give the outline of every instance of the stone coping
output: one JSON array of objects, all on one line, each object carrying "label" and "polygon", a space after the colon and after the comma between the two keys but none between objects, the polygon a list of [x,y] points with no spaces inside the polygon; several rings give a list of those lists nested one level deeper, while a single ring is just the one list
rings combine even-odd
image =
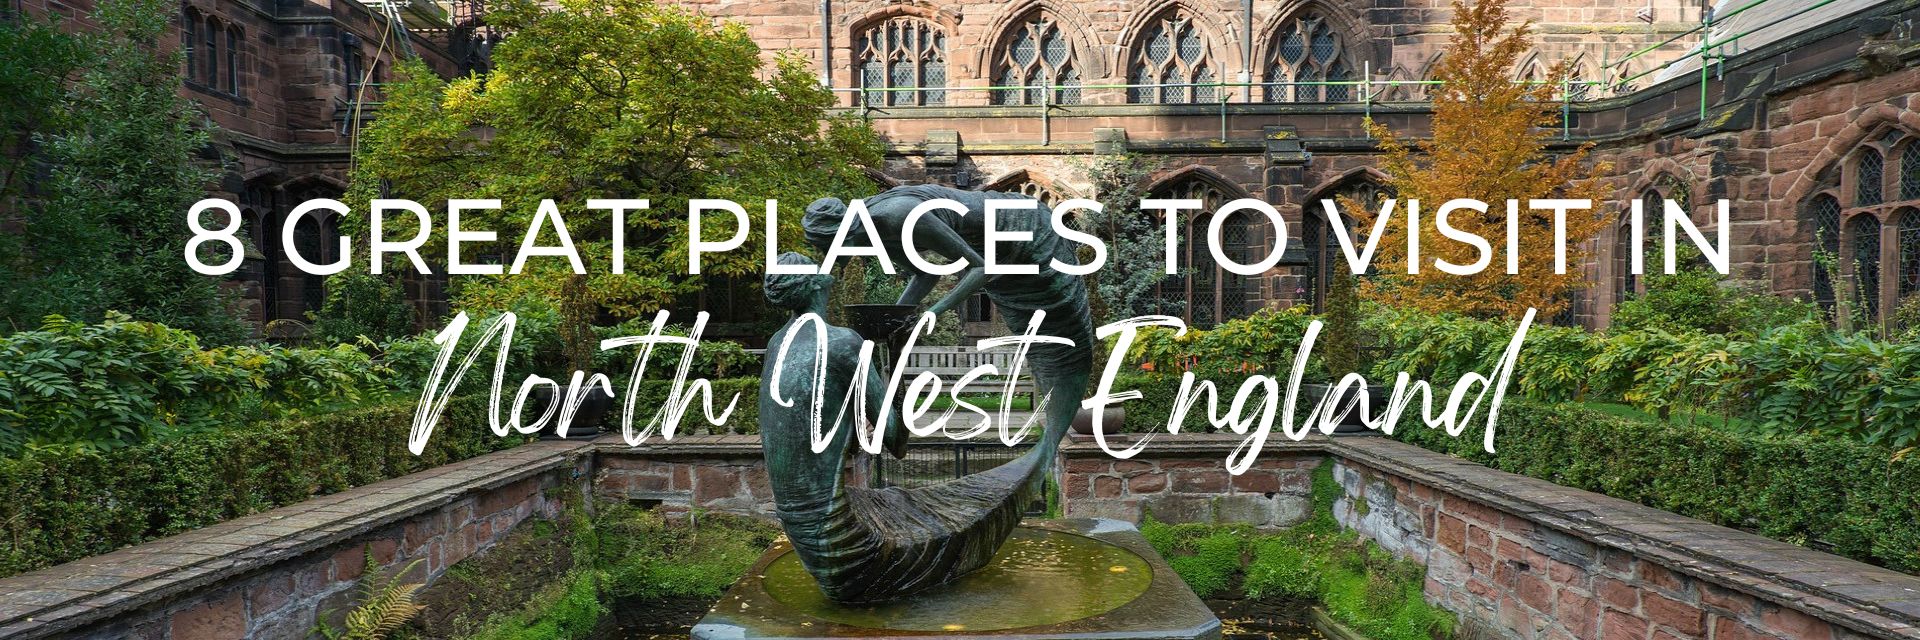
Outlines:
[{"label": "stone coping", "polygon": [[93,557],[0,579],[0,637],[57,634],[132,612],[332,546],[400,520],[451,504],[464,496],[496,488],[571,464],[593,445],[578,441],[541,441],[396,478],[370,484]]},{"label": "stone coping", "polygon": [[1384,438],[1339,438],[1324,446],[1327,454],[1429,486],[1444,493],[1485,504],[1505,513],[1650,560],[1679,573],[1794,608],[1847,629],[1883,638],[1920,638],[1920,578],[1830,554],[1701,521],[1640,504],[1493,469],[1470,461]]}]

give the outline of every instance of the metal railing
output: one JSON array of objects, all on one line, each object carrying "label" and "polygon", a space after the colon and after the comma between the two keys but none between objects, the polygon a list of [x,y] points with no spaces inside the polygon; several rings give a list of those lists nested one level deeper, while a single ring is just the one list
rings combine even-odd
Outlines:
[{"label": "metal railing", "polygon": [[[1360,103],[1369,118],[1380,95],[1396,87],[1442,85],[1438,80],[1374,80],[1368,63],[1357,80],[1055,85],[1048,80],[1036,85],[965,87],[862,87],[832,88],[832,92],[852,94],[855,109],[927,106],[924,99],[913,100],[914,104],[896,104],[888,98],[875,102],[867,97],[875,94],[938,93],[944,103],[946,94],[954,92],[999,92],[1022,97],[1019,104],[997,104],[1003,107],[1041,107],[1043,145],[1051,143],[1049,121],[1055,95],[1062,91],[1125,90],[1130,98],[1136,91],[1152,91],[1158,97],[1164,89],[1180,88],[1192,95],[1196,89],[1213,88],[1214,101],[1136,102],[1129,100],[1129,104],[1191,105],[1215,104],[1221,121],[1221,142],[1227,140],[1227,104],[1321,104]],[[1839,1],[1820,0],[1764,23],[1718,39],[1711,34],[1713,26],[1774,0],[1755,0],[1716,17],[1709,7],[1697,25],[1654,44],[1636,50],[1617,60],[1602,59],[1599,69],[1603,77],[1613,76],[1614,80],[1562,80],[1558,98],[1562,105],[1562,140],[1571,138],[1572,102],[1596,99],[1588,93],[1595,87],[1608,88],[1616,95],[1630,93],[1635,82],[1697,57],[1701,62],[1699,81],[1699,117],[1708,117],[1707,84],[1721,70],[1719,63],[1730,57],[1718,51],[1723,47],[1737,44],[1740,39]],[[1323,88],[1358,88],[1345,100],[1253,100],[1255,87],[1271,92],[1283,87],[1287,96],[1297,96],[1299,87],[1312,87],[1315,96],[1331,95]],[[1626,76],[1628,65],[1691,37],[1698,36],[1698,45],[1686,53],[1641,72]],[[1037,92],[1040,99],[1036,105],[1025,98]],[[1232,89],[1246,90],[1236,101]],[[1574,87],[1586,88],[1576,100]],[[1515,83],[1544,84],[1540,81],[1519,80]]]}]

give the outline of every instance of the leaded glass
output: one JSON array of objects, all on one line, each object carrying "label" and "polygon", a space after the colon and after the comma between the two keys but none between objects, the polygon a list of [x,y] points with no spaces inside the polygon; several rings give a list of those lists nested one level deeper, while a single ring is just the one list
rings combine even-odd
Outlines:
[{"label": "leaded glass", "polygon": [[1858,162],[1856,175],[1855,206],[1870,206],[1880,204],[1883,200],[1883,158],[1877,150],[1869,148],[1863,149]]},{"label": "leaded glass", "polygon": [[1920,293],[1920,210],[1908,208],[1901,212],[1897,219],[1899,259],[1897,263],[1898,294],[1903,301],[1909,297]]},{"label": "leaded glass", "polygon": [[1300,102],[1343,101],[1352,99],[1355,94],[1348,86],[1328,87],[1323,91],[1320,85],[1287,85],[1289,79],[1303,83],[1321,80],[1352,80],[1354,74],[1351,66],[1345,60],[1345,50],[1340,36],[1321,14],[1309,12],[1292,18],[1277,33],[1264,70],[1264,100],[1268,102],[1296,101]]},{"label": "leaded glass", "polygon": [[[1225,271],[1212,257],[1205,244],[1209,217],[1195,212],[1178,227],[1181,274],[1164,278],[1156,287],[1155,296],[1160,302],[1160,313],[1181,317],[1192,327],[1209,328],[1220,322],[1246,315],[1250,287],[1256,280]],[[1216,210],[1227,201],[1226,196],[1210,183],[1199,179],[1189,179],[1155,192],[1154,197],[1201,200],[1203,212]],[[1245,257],[1254,235],[1244,216],[1259,214],[1242,211],[1222,224],[1222,253],[1242,262],[1252,262]]]},{"label": "leaded glass", "polygon": [[[946,86],[946,53],[944,32],[925,20],[908,15],[890,19],[865,31],[858,39],[858,65],[861,88],[870,90],[861,94],[865,104],[872,106],[944,105],[945,91],[919,91]],[[883,89],[914,89],[910,91],[887,91]]]},{"label": "leaded glass", "polygon": [[1217,82],[1211,69],[1209,43],[1192,18],[1180,10],[1172,10],[1155,19],[1134,56],[1129,76],[1135,85],[1163,85],[1156,90],[1136,88],[1128,92],[1129,101],[1136,103],[1196,103],[1217,101],[1220,95],[1217,87],[1188,86]]},{"label": "leaded glass", "polygon": [[1043,94],[1047,85],[1052,84],[1055,89],[1050,101],[1054,104],[1078,104],[1081,99],[1081,76],[1075,63],[1073,45],[1056,21],[1046,12],[1037,12],[1012,26],[1013,31],[994,58],[995,72],[993,76],[995,85],[1006,87],[1032,87],[1026,90],[1004,89],[992,93],[994,104],[1010,105],[1031,104],[1036,105],[1049,102]]},{"label": "leaded glass", "polygon": [[1901,177],[1900,186],[1902,199],[1920,199],[1920,140],[1908,144],[1902,152],[1900,162]]},{"label": "leaded glass", "polygon": [[1877,318],[1879,313],[1881,264],[1880,236],[1881,226],[1878,220],[1870,214],[1859,214],[1852,219],[1853,247],[1852,263],[1855,292],[1868,318]]},{"label": "leaded glass", "polygon": [[1821,194],[1810,201],[1805,210],[1803,222],[1811,224],[1814,236],[1811,240],[1816,251],[1825,256],[1814,258],[1813,272],[1814,278],[1813,287],[1815,301],[1824,309],[1831,310],[1835,307],[1836,297],[1833,274],[1829,272],[1827,265],[1828,259],[1838,259],[1840,244],[1840,207],[1837,199],[1830,195]]}]

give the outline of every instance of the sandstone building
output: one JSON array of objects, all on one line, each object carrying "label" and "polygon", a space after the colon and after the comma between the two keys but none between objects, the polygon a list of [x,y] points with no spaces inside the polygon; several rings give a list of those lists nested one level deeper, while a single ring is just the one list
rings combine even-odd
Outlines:
[{"label": "sandstone building", "polygon": [[[1084,167],[1095,153],[1131,152],[1149,159],[1153,193],[1219,202],[1249,195],[1275,204],[1290,221],[1293,259],[1260,277],[1239,277],[1218,268],[1203,250],[1185,250],[1186,275],[1163,282],[1158,293],[1201,327],[1267,306],[1318,303],[1329,267],[1327,221],[1302,205],[1338,193],[1369,195],[1379,191],[1378,151],[1361,126],[1366,117],[1416,135],[1427,125],[1426,80],[1450,33],[1448,0],[1018,0],[1014,2],[891,0],[676,0],[696,12],[745,24],[768,55],[794,54],[809,60],[846,109],[868,118],[891,145],[879,182],[927,181],[1029,193],[1050,200],[1091,195]],[[1731,200],[1734,276],[1828,305],[1851,290],[1877,319],[1920,290],[1920,113],[1908,102],[1920,85],[1915,0],[1645,0],[1514,0],[1515,15],[1535,23],[1537,47],[1513,73],[1517,81],[1536,78],[1557,61],[1572,65],[1575,81],[1559,89],[1567,121],[1555,145],[1597,144],[1596,159],[1611,164],[1606,205],[1662,196],[1683,201],[1710,232],[1712,201]],[[218,129],[215,145],[227,169],[219,190],[245,205],[249,231],[260,251],[237,278],[260,321],[299,318],[319,304],[325,281],[291,269],[276,243],[293,202],[342,193],[354,131],[377,112],[380,85],[397,57],[409,50],[446,75],[484,69],[490,41],[480,1],[365,3],[355,0],[186,0],[177,33],[190,65],[182,92],[200,103]],[[1597,238],[1582,269],[1593,283],[1556,322],[1605,326],[1614,303],[1645,287],[1629,270],[1624,225]],[[1274,233],[1264,223],[1237,219],[1224,222],[1226,240],[1247,255],[1266,255]],[[58,14],[84,23],[88,0],[4,0],[12,13]],[[299,240],[324,259],[330,228],[303,224]],[[436,280],[426,279],[412,292],[430,312],[445,311]],[[991,308],[969,309],[973,333],[995,331]],[[1185,238],[1205,229],[1205,218],[1189,222]],[[1817,248],[1839,258],[1820,267]]]},{"label": "sandstone building", "polygon": [[[1361,125],[1368,116],[1398,131],[1419,133],[1430,116],[1422,83],[1450,36],[1448,0],[1027,0],[1003,2],[681,0],[706,15],[744,22],[764,49],[809,58],[848,108],[869,118],[893,146],[880,180],[1020,191],[1051,199],[1090,195],[1084,169],[1090,154],[1129,151],[1151,159],[1153,193],[1220,201],[1251,195],[1279,205],[1305,258],[1261,277],[1241,278],[1216,267],[1203,249],[1186,250],[1188,274],[1160,286],[1194,325],[1205,326],[1264,306],[1317,302],[1328,269],[1326,221],[1301,205],[1334,194],[1378,191],[1377,151]],[[1920,86],[1912,2],[1515,0],[1515,16],[1535,23],[1537,47],[1513,72],[1517,81],[1538,78],[1551,63],[1567,62],[1576,82],[1562,89],[1567,123],[1557,145],[1597,144],[1596,159],[1612,164],[1606,203],[1615,209],[1634,199],[1667,197],[1686,202],[1698,223],[1711,230],[1713,200],[1730,199],[1734,276],[1830,305],[1850,281],[1876,319],[1920,288],[1920,117],[1908,99]],[[1597,239],[1584,270],[1593,284],[1558,321],[1604,327],[1613,304],[1645,286],[1627,267],[1627,234],[1622,226]],[[1256,222],[1229,220],[1225,236],[1260,257],[1273,246],[1271,230]],[[1839,257],[1840,274],[1815,266],[1816,244]],[[1700,71],[1702,32],[1710,34],[1706,74]],[[1202,218],[1187,224],[1190,238],[1206,228]]]}]

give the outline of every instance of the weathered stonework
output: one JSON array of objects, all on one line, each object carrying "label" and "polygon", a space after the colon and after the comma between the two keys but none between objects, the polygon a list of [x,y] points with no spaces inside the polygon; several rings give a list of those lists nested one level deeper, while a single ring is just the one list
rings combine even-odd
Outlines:
[{"label": "weathered stonework", "polygon": [[[1215,447],[1211,455],[1190,453],[1191,449],[1157,447],[1158,441],[1134,458],[1115,461],[1089,441],[1076,441],[1063,447],[1059,502],[1066,517],[1100,517],[1137,522],[1147,516],[1170,523],[1243,523],[1262,528],[1288,527],[1309,517],[1311,510],[1311,476],[1324,457],[1313,450],[1267,452],[1242,474],[1229,474],[1224,465],[1224,448]],[[1115,449],[1126,448],[1125,439],[1116,438]],[[1191,436],[1182,442],[1190,447],[1199,444]],[[1232,441],[1225,438],[1207,438],[1222,443]]]},{"label": "weathered stonework", "polygon": [[577,482],[591,467],[588,443],[541,442],[354,489],[64,565],[0,579],[0,637],[22,639],[59,637],[107,640],[306,640],[321,622],[338,629],[346,612],[357,605],[355,588],[369,556],[389,571],[420,560],[409,580],[431,582],[456,563],[491,546],[527,518],[557,516],[562,492],[581,492]]}]

